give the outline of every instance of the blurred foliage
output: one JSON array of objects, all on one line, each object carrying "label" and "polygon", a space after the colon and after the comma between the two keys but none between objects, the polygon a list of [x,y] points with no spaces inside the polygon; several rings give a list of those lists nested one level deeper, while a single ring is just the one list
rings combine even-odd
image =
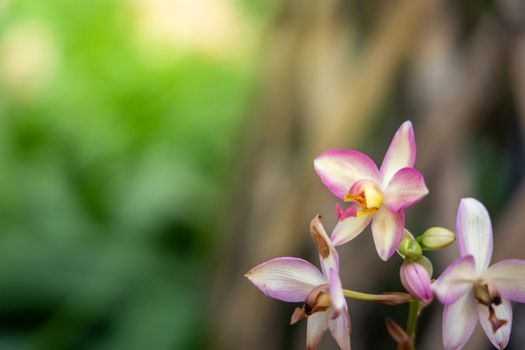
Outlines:
[{"label": "blurred foliage", "polygon": [[[206,296],[210,287],[202,276],[209,267],[217,234],[214,223],[222,198],[229,185],[232,161],[253,81],[248,52],[221,56],[187,48],[146,46],[140,38],[135,21],[134,1],[96,0],[92,1],[40,0],[13,0],[0,13],[0,64],[6,74],[0,80],[0,252],[0,349],[64,349],[71,348],[124,349],[189,349],[206,347]],[[234,3],[235,9],[246,8]]]}]

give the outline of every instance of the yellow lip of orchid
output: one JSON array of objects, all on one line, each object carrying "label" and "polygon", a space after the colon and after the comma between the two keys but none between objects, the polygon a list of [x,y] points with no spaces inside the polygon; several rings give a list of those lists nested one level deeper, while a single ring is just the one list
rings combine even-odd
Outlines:
[{"label": "yellow lip of orchid", "polygon": [[367,208],[374,208],[379,209],[381,206],[383,202],[383,196],[381,192],[374,186],[372,185],[368,185],[370,186],[365,186],[364,191],[364,195],[366,200],[366,204]]},{"label": "yellow lip of orchid", "polygon": [[375,185],[371,184],[366,184],[360,193],[356,195],[352,195],[350,190],[345,196],[344,199],[345,202],[355,201],[361,206],[362,210],[356,212],[356,216],[372,214],[376,213],[380,208],[383,202],[383,194]]}]

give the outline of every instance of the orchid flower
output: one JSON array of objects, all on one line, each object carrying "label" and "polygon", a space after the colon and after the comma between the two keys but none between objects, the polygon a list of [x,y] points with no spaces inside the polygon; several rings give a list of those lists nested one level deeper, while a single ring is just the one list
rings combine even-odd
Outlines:
[{"label": "orchid flower", "polygon": [[376,165],[366,154],[353,150],[345,150],[331,149],[320,154],[314,161],[315,170],[323,183],[336,196],[359,207],[354,216],[348,215],[340,215],[340,220],[333,233],[331,239],[335,245],[341,245],[353,239],[365,229],[370,222],[376,248],[381,259],[386,261],[393,255],[403,235],[404,221],[404,209],[417,203],[428,191],[421,173],[413,168],[416,156],[416,148],[413,130],[411,122],[407,121],[401,125],[394,137],[379,169]]},{"label": "orchid flower", "polygon": [[309,262],[300,258],[286,257],[276,258],[265,262],[251,269],[245,276],[267,296],[287,302],[304,302],[303,308],[296,308],[289,323],[293,324],[303,319],[307,319],[307,350],[315,349],[327,328],[328,328],[339,346],[343,350],[350,350],[350,320],[339,274],[339,257],[332,243],[321,224],[320,217],[316,216],[311,222],[310,230],[318,251],[321,264],[322,272]]},{"label": "orchid flower", "polygon": [[468,340],[473,332],[478,320],[491,343],[498,349],[502,349],[507,346],[511,330],[512,312],[510,301],[525,303],[525,260],[504,260],[489,267],[493,248],[493,238],[490,218],[484,206],[478,200],[467,198],[461,201],[457,216],[457,242],[460,258],[447,267],[443,273],[433,285],[434,292],[441,303],[445,305],[443,315],[443,340],[445,349],[450,350],[461,349]]}]

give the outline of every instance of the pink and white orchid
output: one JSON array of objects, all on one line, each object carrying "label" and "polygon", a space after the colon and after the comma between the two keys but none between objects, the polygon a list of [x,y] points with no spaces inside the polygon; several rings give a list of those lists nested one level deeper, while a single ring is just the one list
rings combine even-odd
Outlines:
[{"label": "pink and white orchid", "polygon": [[422,174],[413,168],[416,157],[416,148],[413,130],[411,122],[407,121],[401,125],[394,137],[379,170],[376,165],[366,154],[353,150],[345,150],[331,149],[320,154],[314,161],[314,167],[321,180],[333,194],[347,202],[357,203],[360,207],[354,216],[346,215],[340,215],[340,220],[333,233],[331,238],[335,245],[341,245],[353,239],[359,234],[372,222],[372,231],[376,248],[380,258],[386,261],[393,255],[403,235],[404,221],[404,209],[413,205],[428,193]]},{"label": "pink and white orchid", "polygon": [[433,285],[434,292],[439,300],[445,305],[443,315],[443,340],[445,349],[450,350],[461,349],[468,340],[473,332],[478,320],[488,338],[497,349],[504,349],[508,343],[511,329],[512,317],[511,301],[525,303],[525,260],[504,260],[489,267],[493,248],[493,238],[490,218],[484,206],[478,200],[467,198],[461,201],[457,216],[457,241],[460,257],[447,268]]},{"label": "pink and white orchid", "polygon": [[315,349],[327,327],[342,350],[350,350],[350,319],[339,275],[339,257],[332,243],[321,224],[319,216],[315,216],[311,223],[310,229],[320,257],[322,272],[309,262],[299,258],[287,257],[276,258],[265,262],[251,269],[245,276],[267,296],[287,302],[304,302],[304,307],[296,308],[291,319],[291,325],[307,317],[307,349]]}]

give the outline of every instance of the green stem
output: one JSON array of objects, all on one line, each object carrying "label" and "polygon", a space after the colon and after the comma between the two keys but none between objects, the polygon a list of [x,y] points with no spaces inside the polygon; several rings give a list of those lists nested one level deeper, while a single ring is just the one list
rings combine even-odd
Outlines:
[{"label": "green stem", "polygon": [[[419,310],[419,300],[415,300],[409,303],[409,311],[407,323],[406,330],[407,335],[411,338],[413,343],[414,343],[414,338],[418,316]],[[415,346],[413,345],[412,349],[415,350]]]},{"label": "green stem", "polygon": [[343,289],[343,293],[345,297],[361,300],[370,301],[374,301],[377,299],[377,295],[359,292],[354,291],[345,289]]}]

